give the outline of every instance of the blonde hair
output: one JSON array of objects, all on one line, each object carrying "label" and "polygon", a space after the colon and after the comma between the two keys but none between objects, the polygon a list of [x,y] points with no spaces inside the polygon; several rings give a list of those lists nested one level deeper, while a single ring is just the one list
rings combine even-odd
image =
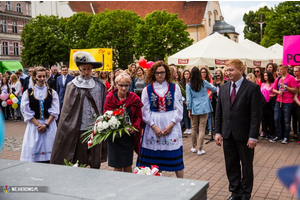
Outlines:
[{"label": "blonde hair", "polygon": [[13,74],[10,76],[10,78],[12,83],[15,84],[18,80],[18,79],[17,75]]},{"label": "blonde hair", "polygon": [[250,81],[254,83],[258,83],[256,81],[255,75],[253,73],[250,73],[246,75],[250,77]]},{"label": "blonde hair", "polygon": [[119,81],[125,79],[130,85],[131,83],[131,79],[130,75],[125,72],[120,73],[117,77],[116,76],[115,82],[117,85]]},{"label": "blonde hair", "polygon": [[[215,75],[218,70],[221,74],[220,78],[221,82],[220,85],[224,84],[224,76],[223,69],[219,68],[218,67],[215,71]],[[216,82],[216,79],[214,79],[214,82]]]}]

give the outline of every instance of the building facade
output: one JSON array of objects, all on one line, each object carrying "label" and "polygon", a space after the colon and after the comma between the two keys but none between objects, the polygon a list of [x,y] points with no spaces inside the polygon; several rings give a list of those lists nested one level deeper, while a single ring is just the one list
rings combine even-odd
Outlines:
[{"label": "building facade", "polygon": [[68,1],[32,1],[32,16],[33,18],[41,14],[42,15],[53,15],[61,17],[67,17],[67,18],[71,16],[75,13],[71,8]]},{"label": "building facade", "polygon": [[21,61],[21,52],[23,48],[21,40],[21,33],[25,24],[28,23],[31,18],[31,1],[0,1],[0,61],[11,61],[9,60],[17,61]]}]

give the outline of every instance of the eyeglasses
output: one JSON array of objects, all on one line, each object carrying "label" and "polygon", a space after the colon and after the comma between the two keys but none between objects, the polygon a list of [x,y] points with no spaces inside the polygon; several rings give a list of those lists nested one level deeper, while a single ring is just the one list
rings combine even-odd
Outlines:
[{"label": "eyeglasses", "polygon": [[300,71],[293,71],[296,72],[300,72]]},{"label": "eyeglasses", "polygon": [[31,72],[33,71],[28,71]]},{"label": "eyeglasses", "polygon": [[163,75],[167,72],[163,71],[161,72],[155,72],[155,75],[160,76],[158,75]]},{"label": "eyeglasses", "polygon": [[219,74],[214,75],[217,77],[222,76]]},{"label": "eyeglasses", "polygon": [[126,88],[130,86],[131,85],[124,85],[118,84],[118,86],[122,88],[125,87]]},{"label": "eyeglasses", "polygon": [[202,72],[200,73],[205,73],[206,75],[206,72]]},{"label": "eyeglasses", "polygon": [[255,71],[255,73],[259,73],[261,71]]}]

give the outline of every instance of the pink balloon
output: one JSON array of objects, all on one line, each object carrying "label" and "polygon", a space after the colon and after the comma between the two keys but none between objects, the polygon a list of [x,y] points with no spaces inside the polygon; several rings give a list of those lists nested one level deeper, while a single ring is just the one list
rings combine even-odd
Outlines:
[{"label": "pink balloon", "polygon": [[150,61],[147,63],[147,67],[145,68],[150,69],[151,67],[154,63],[153,61]]},{"label": "pink balloon", "polygon": [[0,96],[0,98],[3,102],[4,101],[8,98],[8,94],[4,93],[3,92]]},{"label": "pink balloon", "polygon": [[140,66],[143,68],[146,68],[147,66],[147,62],[143,57],[141,60],[140,58],[139,65]]}]

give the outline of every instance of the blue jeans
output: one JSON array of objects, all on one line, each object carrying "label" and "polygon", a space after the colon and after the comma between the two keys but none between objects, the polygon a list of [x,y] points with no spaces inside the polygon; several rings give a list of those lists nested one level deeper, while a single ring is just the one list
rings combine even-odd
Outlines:
[{"label": "blue jeans", "polygon": [[208,113],[208,125],[209,131],[212,131],[212,112]]},{"label": "blue jeans", "polygon": [[[281,139],[283,138],[282,135],[283,137],[288,139],[290,134],[291,126],[290,128],[291,118],[291,113],[293,106],[293,104],[291,103],[282,103],[282,107],[280,109],[280,102],[277,102],[276,100],[274,111],[274,117],[276,132],[277,133],[276,136]],[[285,128],[283,129],[285,130],[283,134],[282,132],[281,121],[281,117],[283,114]]]}]

